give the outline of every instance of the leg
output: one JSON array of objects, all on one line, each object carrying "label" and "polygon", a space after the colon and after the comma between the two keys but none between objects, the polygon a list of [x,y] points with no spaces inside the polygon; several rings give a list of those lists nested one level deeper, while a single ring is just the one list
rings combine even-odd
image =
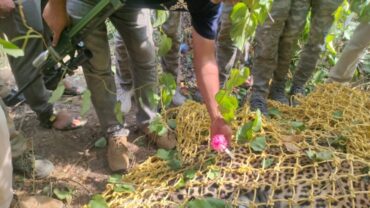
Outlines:
[{"label": "leg", "polygon": [[273,73],[277,67],[278,50],[279,40],[285,26],[285,23],[289,15],[289,11],[291,6],[291,0],[275,0],[272,6],[271,13],[272,19],[268,18],[264,24],[257,29],[256,35],[256,39],[257,45],[255,50],[255,54],[254,63],[252,69],[252,73],[254,81],[250,103],[252,110],[260,109],[262,113],[267,114],[267,110],[266,97],[269,91],[269,82],[273,75]]},{"label": "leg", "polygon": [[[24,49],[25,55],[17,58],[9,57],[9,61],[18,86],[22,87],[29,81],[31,77],[35,77],[39,72],[33,67],[32,62],[43,50],[43,42],[41,38],[30,38],[27,43],[27,45]],[[40,78],[24,91],[24,95],[32,110],[38,114],[40,120],[48,120],[53,112],[53,107],[48,101],[50,94],[45,87],[42,78]],[[28,28],[24,25],[19,9],[20,5],[16,3],[16,10],[11,15],[11,16],[4,20],[0,20],[0,33],[5,33],[8,37],[10,39],[21,36],[26,35]],[[43,34],[43,27],[41,15],[41,4],[40,0],[23,0],[21,2],[25,19],[28,25],[41,34]],[[24,39],[16,42],[19,47],[23,47]]]},{"label": "leg", "polygon": [[129,54],[128,53],[126,45],[121,37],[118,32],[115,32],[114,36],[115,50],[114,48],[115,57],[116,75],[115,77],[120,85],[124,90],[129,90],[131,89],[133,85],[132,74],[132,67]]},{"label": "leg", "polygon": [[223,9],[221,19],[221,25],[220,30],[217,41],[217,57],[219,69],[219,77],[221,86],[223,85],[226,80],[231,69],[234,65],[236,60],[238,50],[237,49],[233,44],[230,34],[232,27],[232,23],[230,17],[230,13],[233,7],[233,5],[226,3],[225,2]]},{"label": "leg", "polygon": [[349,82],[352,78],[355,71],[356,67],[366,48],[370,46],[370,23],[363,22],[358,25],[353,34],[350,40],[344,49],[338,61],[334,67],[330,70],[329,77],[329,81],[345,82]]},{"label": "leg", "polygon": [[[104,24],[102,24],[93,31],[84,40],[86,45],[91,51],[93,55],[93,58],[83,65],[83,68],[88,88],[92,94],[91,98],[103,131],[106,132],[109,127],[120,125],[116,118],[114,111],[114,107],[116,102],[116,90],[113,73],[112,74],[111,67],[110,52],[109,48],[106,28]],[[69,13],[75,22],[82,18],[96,3],[96,1],[91,1],[87,0],[83,1],[77,0],[70,0],[67,5]]]},{"label": "leg", "polygon": [[298,62],[297,70],[293,78],[293,88],[302,88],[311,76],[315,69],[321,51],[325,43],[325,38],[334,20],[333,12],[334,12],[342,2],[341,0],[318,0],[311,3],[312,7],[311,26],[308,41],[303,48],[299,63]]},{"label": "leg", "polygon": [[[165,56],[161,57],[161,62],[164,73],[169,73],[173,75],[177,83],[181,82],[179,79],[181,74],[180,65],[180,46],[182,33],[181,28],[182,18],[183,16],[181,12],[175,12],[171,11],[168,19],[162,26],[164,33],[172,39],[172,46],[169,52]],[[176,106],[180,106],[186,101],[186,97],[182,95],[180,91],[180,87],[177,87],[175,94],[173,98],[172,103]]]},{"label": "leg", "polygon": [[282,35],[280,39],[279,45],[278,58],[278,65],[277,69],[274,73],[274,83],[283,83],[284,87],[286,81],[289,68],[293,54],[297,46],[298,39],[304,29],[306,23],[306,19],[311,7],[309,0],[293,0],[290,12],[289,18],[288,18]]},{"label": "leg", "polygon": [[152,106],[148,98],[149,93],[152,93],[157,86],[157,75],[155,57],[155,52],[154,43],[152,39],[152,29],[150,23],[150,19],[149,10],[132,9],[128,8],[123,8],[110,17],[113,23],[121,35],[126,45],[128,53],[131,58],[133,68],[132,68],[136,98],[139,105],[139,109],[137,117],[139,125],[140,124],[148,123],[156,114],[157,106]]},{"label": "leg", "polygon": [[132,68],[131,59],[129,55],[125,44],[122,38],[117,31],[114,35],[115,51],[115,61],[116,71],[115,76],[117,87],[117,98],[121,103],[121,111],[126,114],[130,111],[131,107],[131,100],[133,93],[133,87]]},{"label": "leg", "polygon": [[182,13],[180,12],[170,12],[170,15],[167,21],[162,25],[163,31],[164,31],[166,35],[172,39],[172,45],[171,49],[166,55],[161,58],[162,68],[163,66],[163,71],[167,73],[171,73],[177,80],[180,70],[179,68],[180,62],[180,58],[179,53],[181,34],[181,22]]},{"label": "leg", "polygon": [[6,121],[5,114],[3,110],[4,105],[0,99],[0,208],[8,208],[10,205],[12,198],[13,194],[12,185],[12,172],[11,153],[9,139],[9,133]]},{"label": "leg", "polygon": [[292,3],[290,13],[285,26],[282,36],[280,37],[278,55],[278,64],[277,68],[274,72],[273,81],[270,88],[269,98],[271,99],[288,105],[289,101],[285,94],[285,90],[286,82],[290,64],[293,54],[293,52],[296,48],[298,39],[303,30],[306,23],[306,18],[311,6],[309,0],[293,0]]}]

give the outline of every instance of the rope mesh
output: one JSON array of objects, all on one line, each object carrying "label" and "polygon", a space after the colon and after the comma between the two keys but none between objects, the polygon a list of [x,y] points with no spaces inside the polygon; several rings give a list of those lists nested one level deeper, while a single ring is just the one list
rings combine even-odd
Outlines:
[{"label": "rope mesh", "polygon": [[[205,107],[197,103],[189,102],[179,108],[173,109],[167,112],[166,116],[176,117],[177,126],[176,128],[178,141],[177,150],[182,163],[182,169],[174,171],[170,169],[166,162],[154,156],[149,158],[143,163],[137,166],[122,178],[123,183],[132,184],[135,188],[135,192],[115,193],[113,184],[108,184],[103,196],[111,207],[177,207],[185,205],[191,199],[209,197],[223,199],[232,206],[247,207],[370,207],[370,141],[370,102],[369,93],[333,84],[318,86],[316,91],[303,99],[299,99],[300,105],[296,107],[290,107],[273,103],[269,103],[280,112],[274,115],[278,118],[263,119],[263,130],[255,136],[265,136],[267,140],[266,148],[261,152],[253,152],[250,143],[242,144],[232,143],[230,148],[236,158],[232,159],[225,154],[218,154],[209,149],[209,118]],[[256,117],[254,113],[249,110],[248,106],[244,106],[238,113],[236,119],[231,125],[235,133],[240,126]],[[330,157],[321,160],[309,158],[308,152],[325,153],[330,153]],[[184,181],[185,173],[190,170],[195,170],[195,176]],[[292,122],[299,122],[304,123],[299,130],[292,128]]]}]

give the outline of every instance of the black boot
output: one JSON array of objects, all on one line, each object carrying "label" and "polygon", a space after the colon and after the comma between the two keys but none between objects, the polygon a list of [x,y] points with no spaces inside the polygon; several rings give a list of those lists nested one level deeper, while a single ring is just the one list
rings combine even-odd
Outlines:
[{"label": "black boot", "polygon": [[285,82],[275,82],[273,81],[270,88],[269,99],[280,102],[280,103],[284,104],[289,105],[289,101],[286,95],[285,94]]}]

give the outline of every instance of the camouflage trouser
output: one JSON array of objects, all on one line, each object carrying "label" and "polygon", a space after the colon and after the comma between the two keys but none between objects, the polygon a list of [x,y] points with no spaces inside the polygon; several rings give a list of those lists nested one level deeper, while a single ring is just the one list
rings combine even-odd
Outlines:
[{"label": "camouflage trouser", "polygon": [[273,76],[275,82],[285,82],[287,78],[290,62],[299,37],[303,30],[306,23],[306,18],[311,9],[311,26],[308,40],[303,49],[300,58],[293,80],[293,84],[299,86],[303,86],[310,77],[315,69],[317,61],[324,45],[326,36],[334,20],[333,13],[343,1],[341,0],[275,0],[272,7],[271,15],[274,20],[267,19],[264,25],[258,28],[256,36],[257,46],[253,69],[254,81],[254,92],[262,93],[265,96],[268,92],[268,83]]},{"label": "camouflage trouser", "polygon": [[275,74],[274,72],[274,80],[285,80],[287,76],[290,61],[291,61],[292,54],[298,39],[303,30],[306,23],[306,18],[311,8],[311,22],[309,36],[307,42],[304,46],[297,66],[297,69],[293,78],[293,85],[302,87],[310,78],[316,67],[320,54],[325,47],[325,38],[333,24],[334,18],[333,14],[335,11],[344,0],[293,0],[292,6],[290,12],[290,17],[287,22],[284,32],[281,39],[279,51],[283,54],[279,55],[279,64]]},{"label": "camouflage trouser", "polygon": [[161,58],[161,62],[163,70],[165,73],[169,73],[173,75],[175,79],[178,79],[181,72],[180,69],[180,57],[179,52],[181,40],[181,35],[182,29],[181,31],[182,25],[181,27],[182,21],[182,12],[175,12],[171,11],[168,19],[162,26],[163,30],[166,34],[166,35],[172,39],[172,46],[170,50],[166,55]]},{"label": "camouflage trouser", "polygon": [[353,34],[353,35],[348,43],[345,47],[342,53],[340,58],[334,67],[330,70],[329,77],[328,81],[349,82],[352,78],[354,74],[356,67],[366,48],[370,46],[370,23],[363,22],[358,25]]},{"label": "camouflage trouser", "polygon": [[230,17],[230,13],[233,7],[233,5],[225,3],[223,6],[222,14],[221,19],[221,24],[219,33],[217,39],[217,58],[219,69],[219,74],[220,84],[223,85],[227,78],[231,69],[234,65],[238,54],[238,50],[237,49],[233,44],[230,34],[232,27],[232,23]]},{"label": "camouflage trouser", "polygon": [[289,17],[290,7],[291,9],[292,0],[275,0],[272,5],[270,13],[271,17],[266,19],[265,23],[257,28],[255,40],[256,40],[255,55],[252,69],[252,73],[254,80],[253,89],[253,94],[260,94],[263,96],[267,96],[268,91],[269,87],[269,82],[277,68],[279,55],[281,54],[279,48],[280,38],[283,33],[286,22]]}]

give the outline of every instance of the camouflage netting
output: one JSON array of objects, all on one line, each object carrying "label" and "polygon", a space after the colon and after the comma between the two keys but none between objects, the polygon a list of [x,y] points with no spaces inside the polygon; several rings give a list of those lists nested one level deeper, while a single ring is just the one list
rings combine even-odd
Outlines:
[{"label": "camouflage netting", "polygon": [[[191,199],[208,197],[220,199],[233,206],[246,207],[370,207],[370,145],[370,99],[368,93],[335,85],[320,86],[306,98],[300,100],[301,105],[293,108],[272,103],[275,108],[274,116],[278,118],[264,119],[262,131],[255,135],[267,137],[267,144],[263,152],[254,152],[249,143],[243,144],[232,143],[230,150],[234,153],[234,160],[224,154],[218,154],[209,149],[209,120],[205,107],[199,104],[191,102],[187,103],[182,107],[168,112],[167,116],[176,116],[178,140],[177,150],[182,162],[182,169],[174,171],[169,168],[168,163],[154,156],[135,168],[122,178],[123,182],[134,185],[135,191],[130,193],[120,193],[113,191],[115,184],[108,184],[103,196],[111,207],[178,207],[186,204]],[[237,119],[231,124],[235,133],[241,125],[255,118],[255,114],[250,112],[247,105],[238,112]],[[315,159],[309,153],[313,152],[324,155]],[[195,170],[195,176],[190,178],[186,174],[191,170]]]}]

